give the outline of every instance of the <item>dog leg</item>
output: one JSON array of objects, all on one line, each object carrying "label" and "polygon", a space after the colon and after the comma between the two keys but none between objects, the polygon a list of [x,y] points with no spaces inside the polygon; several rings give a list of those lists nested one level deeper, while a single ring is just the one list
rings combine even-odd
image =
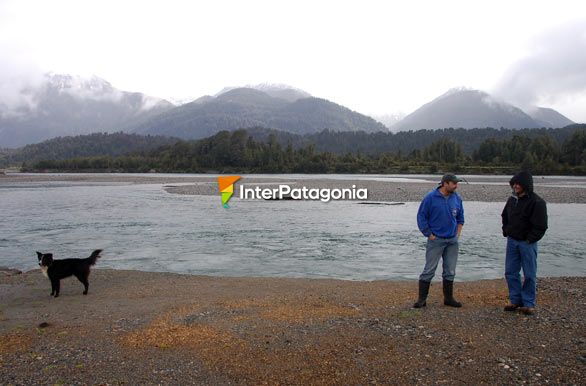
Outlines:
[{"label": "dog leg", "polygon": [[54,287],[55,285],[55,294],[54,296],[55,298],[59,296],[60,288],[60,280],[55,280],[54,283],[55,281]]},{"label": "dog leg", "polygon": [[75,275],[78,279],[84,286],[84,290],[82,294],[87,295],[89,287],[88,277],[89,275],[89,270],[88,270]]},{"label": "dog leg", "polygon": [[84,289],[83,294],[86,295],[87,295],[89,287],[88,277],[87,277],[89,273],[84,273],[86,274],[75,274],[76,278],[84,285]]}]

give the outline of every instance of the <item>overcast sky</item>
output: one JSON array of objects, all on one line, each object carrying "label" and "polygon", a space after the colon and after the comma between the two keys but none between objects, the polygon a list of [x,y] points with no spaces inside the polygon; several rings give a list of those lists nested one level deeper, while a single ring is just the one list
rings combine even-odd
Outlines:
[{"label": "overcast sky", "polygon": [[169,99],[194,99],[205,94],[215,94],[224,87],[263,83],[284,83],[366,114],[408,113],[453,87],[463,86],[485,90],[517,104],[537,104],[554,108],[575,121],[586,122],[586,6],[583,1],[334,1],[305,0],[135,1],[59,1],[0,0],[0,98],[12,98],[25,79],[37,79],[45,71],[83,75],[96,75],[109,81],[115,87]]}]

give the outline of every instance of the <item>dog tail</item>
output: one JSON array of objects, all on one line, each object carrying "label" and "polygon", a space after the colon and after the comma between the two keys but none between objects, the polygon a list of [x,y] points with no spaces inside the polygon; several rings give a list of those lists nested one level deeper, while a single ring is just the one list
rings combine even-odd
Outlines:
[{"label": "dog tail", "polygon": [[98,249],[93,251],[90,257],[88,257],[88,259],[90,263],[90,265],[94,265],[95,264],[97,259],[101,257],[100,254],[103,250],[102,249]]}]

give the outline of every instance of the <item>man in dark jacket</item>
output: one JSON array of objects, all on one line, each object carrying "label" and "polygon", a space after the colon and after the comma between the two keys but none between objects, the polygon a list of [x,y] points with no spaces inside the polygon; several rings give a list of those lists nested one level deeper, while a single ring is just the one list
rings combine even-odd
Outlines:
[{"label": "man in dark jacket", "polygon": [[[505,270],[505,275],[509,291],[510,304],[505,307],[505,311],[513,311],[518,309],[525,314],[530,315],[534,313],[536,298],[536,281],[538,242],[544,235],[547,229],[547,211],[545,201],[533,191],[533,178],[529,172],[523,171],[513,176],[509,183],[513,190],[513,194],[508,200],[502,213],[502,226],[503,234],[507,239]],[[524,280],[521,284],[520,273],[523,269]]]}]

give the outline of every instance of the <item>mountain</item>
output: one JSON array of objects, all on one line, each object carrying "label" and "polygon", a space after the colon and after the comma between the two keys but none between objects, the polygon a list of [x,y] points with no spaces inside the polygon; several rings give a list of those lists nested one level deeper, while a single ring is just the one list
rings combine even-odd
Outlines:
[{"label": "mountain", "polygon": [[536,128],[542,126],[531,117],[520,109],[503,101],[499,101],[483,91],[466,89],[452,89],[408,115],[392,127],[392,131],[427,129],[452,128],[480,128],[484,127],[501,128]]},{"label": "mountain", "polygon": [[21,96],[31,103],[10,109],[0,101],[0,147],[16,147],[59,136],[104,131],[109,132],[118,131],[127,126],[147,119],[173,107],[171,103],[164,100],[139,93],[126,92],[116,89],[108,82],[98,77],[84,78],[78,76],[54,74],[45,74],[40,85],[21,90]]},{"label": "mountain", "polygon": [[550,108],[536,107],[535,108],[527,111],[530,116],[543,127],[559,128],[567,126],[575,123],[569,119],[555,110]]},{"label": "mountain", "polygon": [[[256,90],[261,91],[273,97],[283,99],[289,102],[294,102],[299,99],[312,97],[311,95],[303,90],[286,85],[282,84],[277,84],[263,83],[265,84],[250,85],[242,87]],[[239,88],[237,87],[226,87],[215,96],[218,96],[227,92]]]},{"label": "mountain", "polygon": [[271,91],[271,95],[265,91],[249,88],[224,89],[214,97],[202,97],[193,102],[172,109],[135,126],[131,131],[143,134],[156,134],[189,139],[205,138],[222,130],[233,130],[254,127],[265,127],[300,134],[319,132],[324,129],[340,131],[364,131],[368,132],[387,131],[386,127],[373,119],[327,100],[313,97],[285,98],[284,94],[291,96],[300,91],[281,92]]}]

